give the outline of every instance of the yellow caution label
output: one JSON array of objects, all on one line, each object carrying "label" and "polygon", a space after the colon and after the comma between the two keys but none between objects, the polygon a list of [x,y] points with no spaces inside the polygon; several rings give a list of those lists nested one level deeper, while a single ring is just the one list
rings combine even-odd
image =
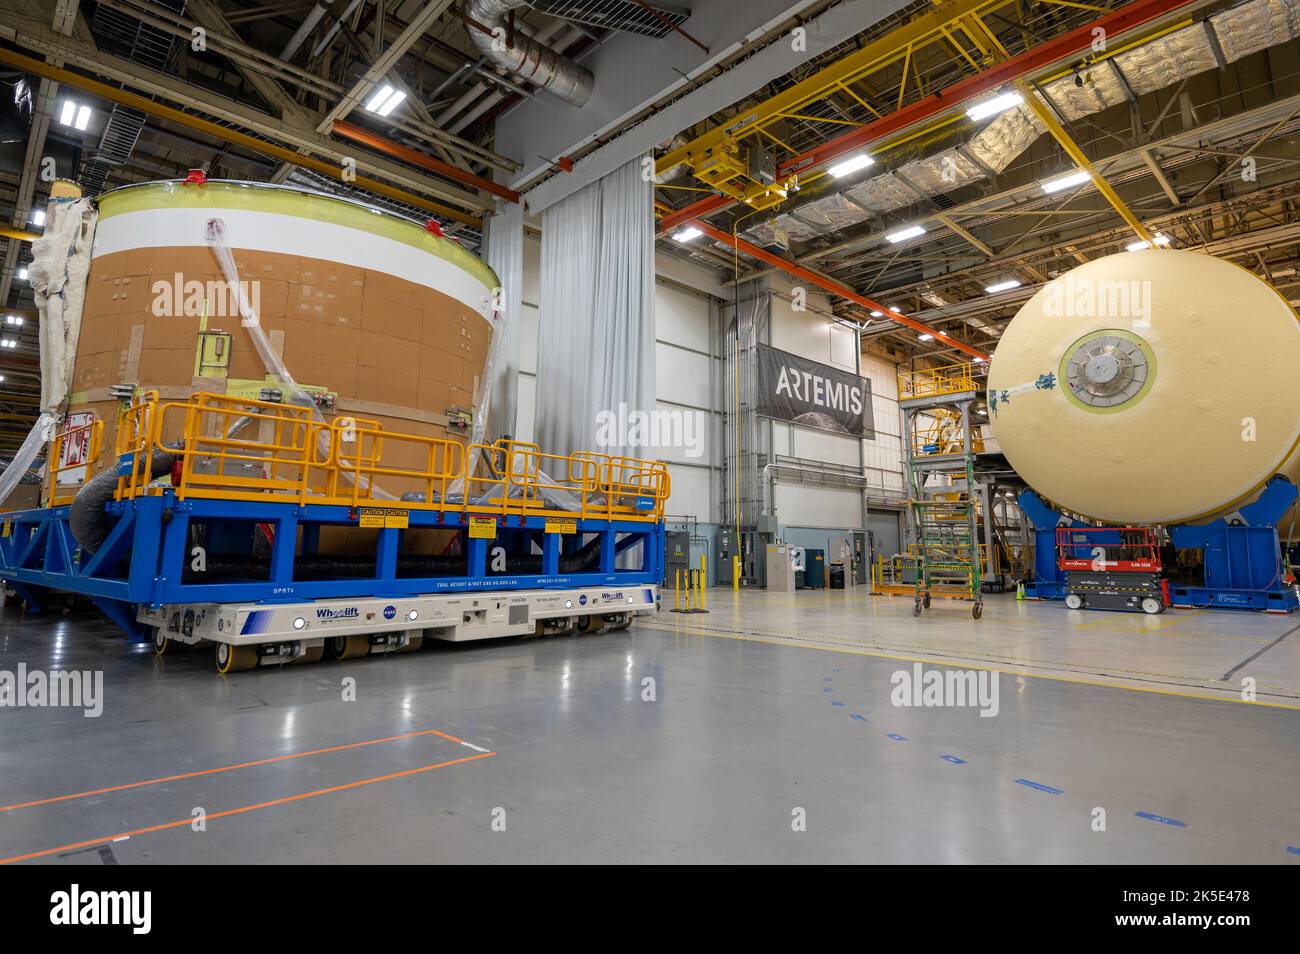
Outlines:
[{"label": "yellow caution label", "polygon": [[6,537],[6,538],[10,536],[12,532],[12,520],[6,518],[3,522],[2,530],[0,530],[0,536]]},{"label": "yellow caution label", "polygon": [[469,538],[474,539],[495,539],[497,532],[497,523],[494,517],[469,517]]},{"label": "yellow caution label", "polygon": [[545,521],[545,533],[550,534],[575,534],[577,531],[575,519],[559,518],[547,518]]},{"label": "yellow caution label", "polygon": [[407,529],[409,524],[409,510],[393,510],[385,508],[359,508],[359,527],[364,528],[391,529]]}]

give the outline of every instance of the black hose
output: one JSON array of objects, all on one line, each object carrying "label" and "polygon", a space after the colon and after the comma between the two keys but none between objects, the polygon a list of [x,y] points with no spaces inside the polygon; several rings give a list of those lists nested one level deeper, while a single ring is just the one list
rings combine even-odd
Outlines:
[{"label": "black hose", "polygon": [[[100,473],[85,483],[76,495],[69,508],[69,525],[76,542],[89,554],[93,554],[102,544],[110,529],[108,515],[104,507],[113,498],[119,479],[115,468],[111,468]],[[171,472],[176,456],[158,448],[153,453],[150,470],[150,481]]]}]

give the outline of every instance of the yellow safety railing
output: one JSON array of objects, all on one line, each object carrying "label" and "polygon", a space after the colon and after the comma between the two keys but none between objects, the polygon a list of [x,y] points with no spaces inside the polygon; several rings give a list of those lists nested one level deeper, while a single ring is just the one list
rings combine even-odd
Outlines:
[{"label": "yellow safety railing", "polygon": [[[97,461],[102,448],[104,421],[96,417],[89,423],[66,428],[56,433],[51,445],[48,458],[49,490],[48,506],[55,507],[70,503],[86,477],[76,482],[60,485],[59,477],[80,467],[88,477],[91,468]],[[86,441],[86,453],[75,463],[64,465],[62,461],[64,447],[82,440]]]},{"label": "yellow safety railing", "polygon": [[901,372],[898,376],[898,387],[900,400],[929,397],[935,397],[977,390],[973,374],[973,365],[968,362],[934,368]]},{"label": "yellow safety railing", "polygon": [[[922,425],[922,419],[919,415],[915,420],[918,426],[912,431],[913,457],[947,454],[961,454],[965,451],[960,413],[948,407],[936,407],[925,412],[927,416]],[[979,434],[978,425],[972,424],[971,450],[975,453],[982,453],[984,449],[984,439]]]},{"label": "yellow safety railing", "polygon": [[[181,474],[173,489],[177,496],[240,500],[290,499],[299,503],[383,506],[503,515],[544,515],[645,521],[661,519],[671,489],[665,463],[583,452],[566,455],[545,454],[534,444],[508,440],[466,448],[457,441],[385,431],[376,420],[339,416],[325,423],[309,408],[201,392],[186,400],[160,402],[156,392],[145,392],[121,411],[117,429],[116,454],[134,456],[131,470],[119,479],[117,499],[161,493],[164,487],[153,482],[149,463],[158,449],[181,460]],[[407,499],[396,500],[385,485],[407,492]],[[482,463],[471,472],[476,456]]]}]

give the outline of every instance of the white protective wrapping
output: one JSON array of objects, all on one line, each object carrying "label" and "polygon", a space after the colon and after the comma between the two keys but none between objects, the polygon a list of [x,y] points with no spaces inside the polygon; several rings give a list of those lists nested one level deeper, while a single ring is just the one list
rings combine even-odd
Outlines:
[{"label": "white protective wrapping", "polygon": [[85,290],[97,215],[94,203],[88,199],[65,199],[51,201],[45,233],[33,243],[33,261],[29,269],[29,276],[40,317],[40,359],[42,378],[40,415],[0,478],[0,505],[7,499],[53,435],[55,425],[66,407],[80,330]]}]

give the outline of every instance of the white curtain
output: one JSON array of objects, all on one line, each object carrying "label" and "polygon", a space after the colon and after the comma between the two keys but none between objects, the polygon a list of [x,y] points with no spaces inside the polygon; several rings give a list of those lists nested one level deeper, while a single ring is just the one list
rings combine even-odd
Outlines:
[{"label": "white curtain", "polygon": [[540,321],[538,347],[538,373],[534,435],[543,452],[561,454],[587,449],[613,455],[641,456],[646,448],[630,445],[622,428],[599,428],[603,436],[613,436],[613,441],[598,446],[595,438],[603,414],[625,422],[633,413],[653,411],[655,398],[654,253],[653,181],[644,171],[654,167],[638,158],[547,209],[543,218],[540,282]]},{"label": "white curtain", "polygon": [[498,277],[500,289],[497,305],[499,309],[494,335],[503,339],[494,348],[496,360],[484,373],[490,378],[490,397],[487,434],[493,438],[505,435],[518,436],[517,424],[523,272],[523,203],[503,203],[489,220],[487,238],[487,261]]}]

